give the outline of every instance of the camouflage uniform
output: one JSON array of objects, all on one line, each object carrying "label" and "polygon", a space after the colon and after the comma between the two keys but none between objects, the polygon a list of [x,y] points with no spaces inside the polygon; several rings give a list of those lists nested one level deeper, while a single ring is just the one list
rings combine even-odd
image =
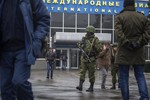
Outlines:
[{"label": "camouflage uniform", "polygon": [[83,54],[82,53],[81,58],[80,73],[80,82],[78,87],[76,88],[81,91],[82,91],[82,85],[85,79],[86,71],[88,71],[89,78],[89,82],[91,83],[90,87],[87,91],[91,92],[92,90],[93,92],[93,87],[95,80],[95,74],[94,76],[95,71],[96,57],[97,54],[99,53],[101,46],[99,39],[94,35],[95,29],[93,26],[88,26],[86,29],[87,35],[86,33],[85,37],[82,38],[81,42],[78,43],[78,46],[83,49],[90,59],[90,62],[89,59]]},{"label": "camouflage uniform", "polygon": [[[111,58],[111,72],[112,78],[112,82],[113,86],[109,89],[116,89],[116,84],[117,80],[116,76],[119,76],[118,73],[119,75],[118,70],[119,70],[118,65],[114,63],[115,59],[115,56],[117,51],[113,49],[116,48],[117,48],[117,43],[115,43],[112,45]],[[119,88],[119,83],[118,85]],[[117,81],[119,82],[119,80]],[[119,78],[118,77],[118,79],[119,79]]]}]

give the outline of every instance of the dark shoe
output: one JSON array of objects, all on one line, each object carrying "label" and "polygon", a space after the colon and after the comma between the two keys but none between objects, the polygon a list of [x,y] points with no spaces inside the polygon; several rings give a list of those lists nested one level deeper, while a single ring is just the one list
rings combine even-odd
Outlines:
[{"label": "dark shoe", "polygon": [[116,85],[114,83],[113,86],[109,89],[116,89]]},{"label": "dark shoe", "polygon": [[93,88],[89,88],[85,91],[88,92],[93,92],[94,91]]},{"label": "dark shoe", "polygon": [[82,87],[83,87],[84,80],[80,80],[79,84],[80,85],[76,87],[77,90],[82,91]]},{"label": "dark shoe", "polygon": [[46,78],[49,79],[48,75]]},{"label": "dark shoe", "polygon": [[78,86],[75,88],[80,91],[82,91],[82,87]]},{"label": "dark shoe", "polygon": [[113,86],[109,89],[117,89],[115,88],[117,87]]},{"label": "dark shoe", "polygon": [[94,83],[93,81],[90,85],[90,87],[85,91],[88,92],[93,92],[94,90],[93,91]]}]

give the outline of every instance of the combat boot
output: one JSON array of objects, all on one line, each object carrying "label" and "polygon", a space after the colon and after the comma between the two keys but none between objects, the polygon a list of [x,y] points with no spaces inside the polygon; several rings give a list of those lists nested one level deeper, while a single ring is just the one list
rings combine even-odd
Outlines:
[{"label": "combat boot", "polygon": [[77,90],[82,91],[84,80],[80,80],[79,84],[80,85],[75,88],[77,89],[79,89]]},{"label": "combat boot", "polygon": [[93,91],[94,83],[95,82],[91,82],[90,87],[85,91],[88,92],[93,92],[94,90]]},{"label": "combat boot", "polygon": [[116,85],[114,83],[113,86],[109,89],[116,89]]}]

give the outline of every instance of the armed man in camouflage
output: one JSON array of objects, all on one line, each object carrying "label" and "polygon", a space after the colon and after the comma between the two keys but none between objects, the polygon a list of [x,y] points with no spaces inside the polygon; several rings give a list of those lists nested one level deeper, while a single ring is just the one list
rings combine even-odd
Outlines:
[{"label": "armed man in camouflage", "polygon": [[111,68],[112,82],[112,87],[109,89],[116,89],[117,77],[118,75],[118,88],[120,88],[119,83],[119,74],[118,69],[119,71],[118,65],[113,62],[115,62],[115,58],[117,51],[117,45],[119,44],[115,43],[112,45],[111,54]]},{"label": "armed man in camouflage", "polygon": [[86,37],[83,37],[81,41],[78,43],[78,47],[82,50],[81,60],[80,71],[80,79],[79,86],[76,87],[76,89],[79,89],[77,90],[82,91],[83,84],[85,80],[85,76],[87,71],[88,71],[89,80],[90,84],[90,87],[85,91],[89,92],[93,92],[93,88],[95,80],[95,74],[94,76],[95,70],[96,60],[96,56],[99,54],[101,46],[101,44],[98,38],[97,37],[96,38],[94,34],[95,32],[95,28],[92,26],[87,26],[86,28],[86,32],[87,32],[85,36]]}]

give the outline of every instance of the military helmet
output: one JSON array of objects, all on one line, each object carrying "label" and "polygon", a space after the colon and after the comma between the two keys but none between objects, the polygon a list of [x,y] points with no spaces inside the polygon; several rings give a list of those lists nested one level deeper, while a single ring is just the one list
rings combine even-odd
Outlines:
[{"label": "military helmet", "polygon": [[95,27],[90,25],[91,26],[87,26],[86,28],[86,32],[96,33],[95,32]]}]

